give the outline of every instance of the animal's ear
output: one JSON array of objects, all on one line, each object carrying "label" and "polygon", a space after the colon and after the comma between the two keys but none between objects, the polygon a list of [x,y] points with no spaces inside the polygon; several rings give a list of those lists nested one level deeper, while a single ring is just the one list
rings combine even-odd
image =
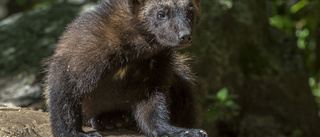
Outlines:
[{"label": "animal's ear", "polygon": [[134,14],[138,12],[141,6],[142,7],[144,4],[145,0],[129,0],[129,2],[130,2],[133,14]]}]

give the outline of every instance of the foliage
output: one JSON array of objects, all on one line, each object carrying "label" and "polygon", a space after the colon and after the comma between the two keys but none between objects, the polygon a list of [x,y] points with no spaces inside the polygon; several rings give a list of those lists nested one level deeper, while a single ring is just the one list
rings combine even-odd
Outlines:
[{"label": "foliage", "polygon": [[207,122],[213,122],[217,120],[227,120],[233,117],[238,115],[239,104],[238,106],[234,101],[237,97],[237,96],[233,94],[229,94],[227,88],[222,88],[224,89],[219,90],[216,95],[210,95],[210,94],[205,96],[205,102],[210,104],[207,108],[207,112],[206,110],[205,115]]},{"label": "foliage", "polygon": [[309,84],[314,95],[317,97],[316,100],[318,103],[319,105],[320,103],[320,83],[315,81],[317,80],[313,77],[310,77],[309,80]]},{"label": "foliage", "polygon": [[[16,74],[16,73],[28,70],[31,68],[37,68],[36,71],[40,72],[41,61],[48,56],[52,54],[54,46],[59,36],[65,28],[66,24],[70,22],[76,15],[78,11],[78,5],[65,4],[59,3],[61,4],[54,4],[48,7],[43,7],[38,9],[31,12],[22,13],[22,15],[15,15],[19,19],[14,23],[4,24],[0,25],[0,44],[1,42],[0,51],[0,76],[11,74]],[[50,17],[46,15],[51,14]]]},{"label": "foliage", "polygon": [[44,5],[50,5],[58,1],[59,0],[11,0],[8,2],[8,6],[10,14],[16,13],[19,12],[28,10],[43,6]]},{"label": "foliage", "polygon": [[320,72],[320,32],[317,31],[317,29],[320,29],[320,11],[318,10],[320,7],[320,1],[308,0],[300,0],[293,5],[287,4],[291,1],[274,0],[269,2],[271,9],[271,16],[269,20],[270,25],[282,30],[288,34],[288,35],[295,36],[297,40],[297,44],[300,49],[305,53],[305,60],[307,71],[310,77],[310,86],[320,106]]}]

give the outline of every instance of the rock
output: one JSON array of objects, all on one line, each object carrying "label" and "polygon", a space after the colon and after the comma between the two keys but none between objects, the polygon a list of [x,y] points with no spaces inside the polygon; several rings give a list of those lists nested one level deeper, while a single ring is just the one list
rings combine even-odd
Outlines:
[{"label": "rock", "polygon": [[0,107],[0,136],[4,137],[11,136],[38,136],[49,137],[51,136],[51,132],[49,118],[49,114],[41,111],[37,111],[26,109],[25,109],[18,107]]},{"label": "rock", "polygon": [[0,99],[0,104],[4,104],[4,105],[12,107],[17,106],[29,106],[33,104],[41,99],[41,94],[42,90],[41,86],[37,81],[35,74],[21,74],[14,77],[1,78],[0,81],[0,92],[1,90]]},{"label": "rock", "polygon": [[[50,125],[49,114],[46,112],[41,111],[43,110],[31,110],[26,108],[16,107],[10,107],[0,106],[0,135],[1,137],[28,136],[32,137],[35,136],[48,137],[52,137],[51,129]],[[140,135],[135,132],[129,130],[123,129],[121,130],[116,130],[112,131],[100,132],[103,136],[114,137],[144,137],[144,135]],[[83,129],[87,132],[95,131],[93,129],[86,127]]]}]

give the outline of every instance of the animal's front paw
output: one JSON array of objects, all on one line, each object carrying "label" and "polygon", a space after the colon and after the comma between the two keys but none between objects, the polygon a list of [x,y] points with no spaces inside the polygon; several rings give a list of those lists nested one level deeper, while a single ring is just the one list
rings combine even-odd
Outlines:
[{"label": "animal's front paw", "polygon": [[165,135],[162,137],[208,137],[208,135],[204,130],[198,129],[184,129],[186,130],[181,130],[177,132],[174,132],[170,134]]}]

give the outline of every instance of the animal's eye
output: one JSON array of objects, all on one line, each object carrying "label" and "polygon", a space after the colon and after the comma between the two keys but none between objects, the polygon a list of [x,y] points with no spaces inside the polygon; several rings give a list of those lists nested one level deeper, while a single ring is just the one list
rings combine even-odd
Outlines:
[{"label": "animal's eye", "polygon": [[166,14],[162,11],[158,12],[158,16],[157,14],[158,19],[159,19],[163,20],[167,18]]}]

